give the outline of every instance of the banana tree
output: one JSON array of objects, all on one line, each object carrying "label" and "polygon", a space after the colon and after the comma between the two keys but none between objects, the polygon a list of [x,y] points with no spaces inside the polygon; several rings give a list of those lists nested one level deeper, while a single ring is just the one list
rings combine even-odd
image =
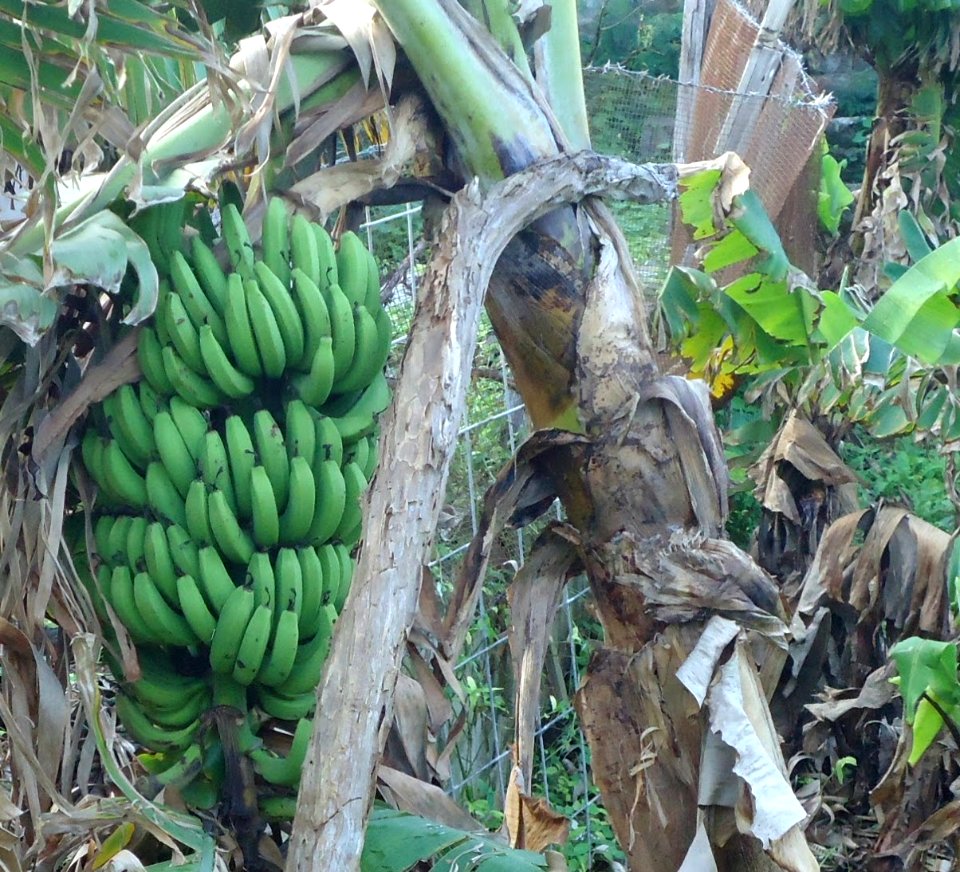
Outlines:
[{"label": "banana tree", "polygon": [[857,279],[870,289],[880,281],[884,261],[907,262],[906,251],[897,223],[898,212],[905,210],[915,213],[929,242],[955,234],[959,213],[955,137],[957,110],[951,96],[956,88],[960,70],[955,47],[960,27],[955,11],[946,4],[922,1],[902,3],[895,0],[833,0],[823,11],[808,7],[808,36],[827,52],[844,42],[875,68],[878,78],[877,106],[873,128],[867,146],[866,165],[856,210],[851,247],[862,262]]},{"label": "banana tree", "polygon": [[[125,195],[139,205],[175,197],[185,182],[202,187],[253,154],[259,162],[249,198],[251,219],[264,184],[283,185],[331,134],[411,92],[425,96],[435,114],[423,113],[417,135],[450,141],[442,171],[446,190],[469,183],[450,208],[433,267],[398,392],[402,398],[385,427],[385,463],[370,501],[366,545],[320,693],[318,717],[287,860],[289,869],[356,868],[403,638],[414,616],[420,572],[452,449],[450,412],[462,406],[463,374],[482,296],[537,433],[518,468],[541,504],[559,495],[569,520],[552,541],[560,578],[582,566],[592,586],[608,641],[587,674],[578,705],[592,748],[594,773],[632,866],[649,869],[702,868],[817,868],[798,828],[804,813],[790,792],[765,705],[784,630],[775,588],[750,559],[723,538],[727,474],[705,391],[685,380],[661,375],[646,325],[646,304],[632,276],[625,241],[597,193],[650,198],[674,195],[674,169],[631,173],[589,158],[564,164],[563,156],[589,147],[573,0],[524,6],[526,18],[515,18],[505,0],[380,0],[375,4],[332,0],[301,16],[272,23],[268,39],[246,43],[229,67],[209,62],[223,91],[212,96],[205,83],[189,90],[144,132],[144,148],[129,149],[91,190],[19,229],[5,247],[22,261],[52,233],[42,284],[35,275],[17,278],[17,291],[50,301],[56,276],[83,269],[57,249],[56,241],[100,226],[103,210]],[[711,216],[735,208],[745,175],[733,160],[680,172],[688,204]],[[406,511],[418,500],[420,527],[406,549],[396,549],[385,519]],[[356,641],[373,605],[393,602],[381,621],[383,658]],[[415,369],[437,349],[450,377],[418,395]],[[445,412],[410,455],[400,437],[422,421],[410,417],[423,408]],[[36,437],[61,446],[72,419],[65,412]],[[305,205],[331,175],[322,173],[294,186]],[[48,304],[27,337],[34,341],[53,322]],[[416,161],[409,156],[379,174],[389,183]],[[461,289],[465,303],[445,311],[445,286]],[[150,293],[126,319],[131,323],[150,314]],[[480,228],[479,263],[462,246]],[[758,674],[754,650],[767,651],[767,669]],[[403,473],[422,489],[403,490]],[[393,568],[377,564],[388,553],[396,558]]]},{"label": "banana tree", "polygon": [[[647,331],[643,300],[630,272],[622,237],[603,206],[584,185],[568,205],[555,200],[549,171],[538,177],[537,165],[589,142],[575,51],[575,3],[553,3],[550,29],[534,45],[532,66],[516,22],[497,2],[459,5],[451,0],[381,0],[379,10],[430,100],[453,147],[452,166],[493,198],[480,215],[503,208],[498,180],[522,177],[527,187],[541,184],[548,211],[529,209],[528,224],[501,247],[477,245],[487,263],[495,259],[485,304],[538,435],[530,454],[538,458],[539,497],[559,495],[568,515],[566,569],[582,563],[592,584],[608,641],[586,676],[579,707],[591,743],[594,771],[624,847],[637,868],[670,869],[712,857],[721,864],[782,862],[799,869],[817,866],[796,827],[804,816],[797,803],[783,803],[784,784],[773,735],[747,717],[744,699],[766,708],[761,685],[743,644],[733,645],[730,697],[720,693],[701,713],[707,686],[684,692],[675,672],[695,648],[710,674],[740,631],[729,616],[776,636],[780,618],[775,589],[750,559],[721,538],[727,494],[723,461],[704,395],[684,381],[661,377]],[[374,657],[352,632],[365,610],[387,601],[398,576],[419,577],[394,551],[387,567],[373,545],[389,542],[381,491],[376,487],[359,575],[369,580],[352,595],[320,694],[321,711],[350,711],[350,718],[321,720],[314,737],[313,766],[305,772],[287,868],[355,867],[376,764],[379,724],[390,720],[390,692],[399,664]],[[445,282],[482,293],[485,276],[457,244],[475,224],[463,217],[467,204],[455,202],[447,244],[437,250],[425,300],[433,314]],[[724,744],[741,762],[766,760],[765,777],[751,783],[756,807],[752,823],[738,834],[732,811],[743,799],[728,781],[725,801],[704,800],[701,766],[723,780],[733,776],[717,755]],[[396,588],[380,642],[395,652],[417,602],[415,583]],[[700,648],[704,602],[710,600],[722,642]],[[409,414],[398,413],[386,426],[386,449],[410,427]],[[381,471],[387,494],[403,495],[389,459]],[[440,437],[426,440],[425,467],[433,467],[445,444]],[[688,600],[686,608],[657,608],[674,597]],[[699,819],[698,805],[710,807],[707,824]],[[750,736],[738,745],[735,722]],[[776,861],[764,861],[761,840]],[[764,791],[778,800],[765,808]],[[715,589],[732,582],[726,597]]]}]

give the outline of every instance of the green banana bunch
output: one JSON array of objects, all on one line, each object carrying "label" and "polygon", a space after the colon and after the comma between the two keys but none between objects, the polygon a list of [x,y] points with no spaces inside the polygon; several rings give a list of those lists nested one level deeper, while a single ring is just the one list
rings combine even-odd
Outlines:
[{"label": "green banana bunch", "polygon": [[[261,246],[255,245],[237,207],[226,203],[221,210],[222,245],[220,254],[198,235],[183,238],[184,209],[147,210],[140,225],[153,241],[162,281],[153,323],[138,330],[137,353],[143,379],[120,388],[94,408],[80,446],[83,464],[100,491],[93,526],[98,565],[85,583],[102,618],[109,612],[124,625],[141,654],[142,678],[121,683],[116,710],[129,737],[156,753],[151,772],[195,807],[213,808],[224,780],[224,751],[215,730],[201,730],[211,707],[229,705],[244,715],[238,740],[268,794],[260,802],[269,819],[289,819],[289,796],[272,794],[296,786],[309,740],[318,684],[330,649],[335,622],[350,589],[354,548],[362,535],[362,498],[378,462],[377,419],[391,399],[384,371],[392,342],[392,325],[381,303],[378,265],[356,234],[344,233],[336,247],[326,230],[272,197],[264,213]],[[279,720],[292,735],[287,755],[265,749],[255,731],[264,719]]]}]

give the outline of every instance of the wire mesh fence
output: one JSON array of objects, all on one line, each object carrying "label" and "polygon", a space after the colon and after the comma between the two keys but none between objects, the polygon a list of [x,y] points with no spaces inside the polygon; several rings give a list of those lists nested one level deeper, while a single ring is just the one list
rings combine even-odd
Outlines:
[{"label": "wire mesh fence", "polygon": [[[446,790],[484,823],[498,825],[512,763],[511,748],[514,732],[514,690],[508,638],[507,586],[522,563],[535,532],[520,530],[502,534],[492,557],[465,652],[455,668],[464,695],[462,714],[467,722],[452,758],[452,776]],[[583,578],[570,583],[557,618],[543,677],[534,782],[529,788],[571,819],[571,836],[566,855],[572,869],[592,869],[600,856],[619,857],[605,813],[589,777],[589,750],[578,725],[573,700],[592,648],[601,641],[601,630],[589,608],[589,591]],[[529,429],[520,398],[512,388],[505,360],[489,324],[484,322],[479,335],[466,416],[461,425],[431,567],[441,595],[450,588],[478,525],[482,497],[503,464],[513,455]],[[585,70],[584,80],[595,150],[639,162],[670,162],[678,136],[692,137],[702,116],[690,114],[690,130],[676,131],[677,96],[690,85],[609,67]],[[368,209],[363,227],[369,245],[382,264],[394,269],[392,295],[388,305],[399,337],[406,336],[428,254],[420,242],[423,228],[419,206]],[[672,204],[645,205],[618,202],[611,205],[626,236],[641,288],[652,297],[666,276],[671,262]],[[738,95],[710,84],[691,96],[730,105]],[[819,111],[790,96],[789,105],[802,112]],[[757,99],[764,105],[787,99],[776,95]]]}]

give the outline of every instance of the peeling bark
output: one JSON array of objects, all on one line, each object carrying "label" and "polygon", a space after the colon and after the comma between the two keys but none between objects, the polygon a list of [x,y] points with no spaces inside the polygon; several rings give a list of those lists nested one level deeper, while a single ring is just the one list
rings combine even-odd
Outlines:
[{"label": "peeling bark", "polygon": [[[576,202],[597,192],[649,202],[671,198],[675,192],[675,167],[638,166],[586,152],[548,160],[507,178],[482,196],[475,182],[455,196],[442,224],[440,239],[424,283],[392,405],[383,422],[380,465],[365,505],[364,537],[352,589],[338,623],[330,658],[319,691],[318,713],[300,787],[300,796],[286,867],[287,871],[358,870],[366,819],[373,799],[376,766],[393,717],[393,696],[406,638],[417,607],[422,566],[428,558],[465,400],[483,296],[499,256],[519,230],[561,203]],[[379,635],[369,633],[370,620],[375,614]]]}]

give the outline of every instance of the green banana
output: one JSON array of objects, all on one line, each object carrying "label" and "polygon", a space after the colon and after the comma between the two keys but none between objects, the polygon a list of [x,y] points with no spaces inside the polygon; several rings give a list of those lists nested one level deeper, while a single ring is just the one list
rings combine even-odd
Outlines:
[{"label": "green banana", "polygon": [[217,617],[211,612],[195,579],[188,575],[181,575],[176,582],[180,610],[192,633],[204,644],[210,644],[217,625]]},{"label": "green banana", "polygon": [[147,505],[147,492],[145,478],[132,465],[115,440],[109,440],[104,444],[102,459],[104,478],[109,489],[127,506],[132,509],[142,510]]},{"label": "green banana", "polygon": [[279,521],[280,540],[287,544],[298,544],[306,538],[313,523],[317,493],[317,489],[310,463],[304,457],[296,456],[289,463],[289,484],[287,505]]},{"label": "green banana", "polygon": [[355,566],[348,548],[341,543],[334,543],[334,548],[340,564],[340,583],[335,597],[332,604],[336,614],[340,613],[350,590]]},{"label": "green banana", "polygon": [[326,460],[318,465],[315,474],[317,496],[314,517],[305,539],[306,543],[318,546],[324,544],[334,533],[341,524],[346,505],[346,483],[340,467],[334,460]]},{"label": "green banana", "polygon": [[320,625],[315,636],[304,644],[299,645],[292,670],[286,681],[275,689],[284,696],[293,697],[315,689],[322,676],[323,668],[332,642],[334,613],[331,606],[323,606],[320,617]]},{"label": "green banana", "polygon": [[232,511],[236,512],[237,506],[233,484],[231,478],[227,450],[220,433],[215,430],[211,430],[206,433],[200,464],[200,469],[203,479],[210,487],[222,490]]},{"label": "green banana", "polygon": [[[361,469],[361,471],[365,470],[370,464],[370,453],[373,436],[361,438],[351,446],[346,458],[350,462],[355,462]],[[365,472],[364,477],[368,478]]]},{"label": "green banana", "polygon": [[181,431],[177,426],[170,411],[162,411],[154,420],[153,430],[157,452],[164,467],[180,496],[185,497],[190,484],[197,477],[197,462],[188,448]]},{"label": "green banana", "polygon": [[324,581],[322,567],[316,549],[309,546],[298,549],[297,556],[301,572],[301,602],[298,621],[298,633],[304,638],[311,638],[317,630],[319,618],[319,611],[324,602]]},{"label": "green banana", "polygon": [[163,324],[170,341],[177,352],[190,369],[201,376],[207,375],[200,349],[198,328],[194,326],[180,297],[176,294],[170,293],[162,300],[162,308],[158,310],[158,324]]},{"label": "green banana", "polygon": [[254,551],[254,545],[248,533],[242,529],[235,514],[230,508],[225,496],[221,490],[214,490],[208,496],[207,501],[210,523],[216,543],[226,559],[235,563],[242,564],[248,563]]},{"label": "green banana", "polygon": [[298,362],[301,368],[311,366],[310,351],[314,349],[321,338],[331,336],[331,324],[329,312],[319,287],[301,270],[295,268],[292,272],[292,292],[304,329],[304,357]]},{"label": "green banana", "polygon": [[277,795],[261,797],[258,801],[258,806],[261,817],[268,822],[285,822],[292,821],[295,815],[297,806],[297,797],[288,795],[275,796]]},{"label": "green banana", "polygon": [[106,559],[108,554],[108,545],[109,535],[113,527],[114,519],[113,515],[101,515],[94,524],[93,531],[95,551],[102,559]]},{"label": "green banana", "polygon": [[363,534],[362,525],[362,519],[358,519],[353,526],[337,534],[341,543],[351,550],[360,543]]},{"label": "green banana", "polygon": [[326,229],[321,224],[313,224],[312,228],[316,239],[319,264],[319,278],[316,283],[322,290],[332,285],[339,283],[337,261],[333,241]]},{"label": "green banana", "polygon": [[135,602],[144,622],[153,634],[165,643],[187,647],[194,645],[198,640],[183,616],[170,607],[149,575],[143,571],[134,577],[134,592]]},{"label": "green banana", "polygon": [[205,434],[208,428],[207,420],[203,412],[179,396],[175,396],[170,399],[169,410],[188,450],[195,461],[199,462]]},{"label": "green banana", "polygon": [[289,220],[286,205],[281,197],[275,196],[270,198],[266,208],[262,224],[261,243],[262,259],[270,269],[285,285],[289,283],[290,275],[290,245],[288,227]]},{"label": "green banana", "polygon": [[201,679],[184,675],[178,672],[159,668],[155,665],[148,666],[147,651],[138,651],[141,667],[141,678],[131,684],[130,688],[143,704],[160,709],[170,709],[195,696],[203,696],[206,691],[206,683]]},{"label": "green banana", "polygon": [[244,686],[252,683],[262,665],[271,634],[273,612],[269,606],[259,605],[254,611],[247,626],[238,648],[233,673],[233,679]]},{"label": "green banana", "polygon": [[171,336],[167,324],[167,298],[173,293],[169,283],[164,277],[158,284],[158,290],[153,322],[159,341],[161,345],[167,345],[171,343]]},{"label": "green banana", "polygon": [[245,423],[238,415],[232,415],[226,419],[224,426],[232,482],[233,482],[239,517],[244,520],[250,519],[252,510],[251,497],[251,472],[256,463],[256,456],[252,439]]},{"label": "green banana", "polygon": [[171,555],[165,527],[160,522],[155,522],[148,525],[144,537],[144,557],[146,569],[167,601],[172,604],[179,601],[177,589],[177,570]]},{"label": "green banana", "polygon": [[187,726],[199,718],[202,713],[209,707],[210,699],[209,691],[205,689],[201,692],[182,697],[174,704],[155,706],[146,702],[137,695],[137,699],[143,712],[157,725],[166,728],[178,729]]},{"label": "green banana", "polygon": [[339,432],[344,444],[350,444],[374,431],[376,424],[376,416],[389,406],[391,393],[385,377],[381,371],[354,403],[352,409],[340,417],[334,417],[333,421]]},{"label": "green banana", "polygon": [[187,532],[183,525],[174,524],[167,527],[167,536],[170,554],[180,573],[191,575],[196,578],[199,574],[199,548]]},{"label": "green banana", "polygon": [[218,550],[211,546],[200,548],[198,556],[199,564],[199,576],[207,601],[216,615],[220,614],[226,601],[236,588],[236,584],[228,571]]},{"label": "green banana", "polygon": [[162,643],[164,640],[153,632],[141,614],[135,599],[134,577],[129,567],[123,566],[115,566],[111,574],[110,583],[110,603],[120,620],[126,628],[132,640],[136,643],[153,642]]},{"label": "green banana", "polygon": [[191,538],[201,547],[211,545],[213,541],[213,534],[208,504],[208,492],[206,483],[199,477],[193,481],[189,488],[185,502],[186,528]]},{"label": "green banana", "polygon": [[162,400],[156,392],[146,380],[142,380],[137,384],[139,401],[144,416],[151,427],[156,416],[163,408]]},{"label": "green banana", "polygon": [[249,377],[256,378],[260,377],[264,371],[259,354],[247,304],[247,292],[243,281],[237,273],[232,273],[228,278],[228,289],[226,306],[224,315],[228,336],[230,350],[238,369]]},{"label": "green banana", "polygon": [[289,458],[302,457],[312,466],[315,458],[317,433],[313,416],[309,408],[301,400],[292,400],[287,403],[285,413],[285,442]]},{"label": "green banana", "polygon": [[144,541],[148,523],[147,519],[141,515],[133,518],[129,526],[125,544],[127,556],[126,563],[134,572],[141,571],[145,568],[144,557]]},{"label": "green banana", "polygon": [[235,367],[209,325],[203,325],[199,332],[199,347],[205,369],[214,385],[229,398],[238,399],[248,396],[254,391],[255,385],[252,379]]},{"label": "green banana", "polygon": [[289,463],[283,437],[283,431],[269,411],[264,409],[257,412],[253,419],[253,437],[260,463],[265,469],[273,487],[278,509],[282,511],[286,504],[289,484]]},{"label": "green banana", "polygon": [[376,315],[378,311],[383,310],[383,304],[381,298],[381,289],[379,267],[373,254],[368,251],[366,252],[367,272],[367,278],[366,293],[363,301],[365,306],[372,314]]},{"label": "green banana", "polygon": [[268,554],[264,552],[257,552],[251,558],[248,565],[245,583],[254,593],[255,604],[267,606],[273,611],[276,595],[276,578],[273,565]]},{"label": "green banana", "polygon": [[223,396],[213,383],[190,368],[171,346],[164,346],[162,353],[163,362],[169,374],[170,380],[175,389],[177,394],[190,404],[198,408],[210,408],[218,405],[223,401]]},{"label": "green banana", "polygon": [[161,257],[160,263],[168,264],[174,253],[179,251],[183,242],[183,228],[186,221],[187,202],[183,196],[176,200],[152,206],[151,211],[156,213],[156,241],[158,245]]},{"label": "green banana", "polygon": [[107,399],[112,400],[109,410],[107,400],[104,401],[104,410],[108,416],[108,423],[112,433],[123,449],[125,454],[143,470],[153,457],[155,450],[152,428],[136,391],[131,384],[124,384]]},{"label": "green banana", "polygon": [[186,258],[179,252],[174,252],[170,262],[170,274],[173,285],[197,331],[206,323],[211,327],[218,341],[223,343],[228,341],[224,323],[212,302],[204,293]]},{"label": "green banana", "polygon": [[201,775],[203,767],[203,751],[199,743],[195,742],[174,757],[176,761],[155,775],[157,781],[167,787],[171,787],[175,789],[185,786]]},{"label": "green banana", "polygon": [[287,355],[282,335],[275,316],[257,281],[251,280],[244,283],[248,313],[264,374],[271,378],[278,378],[283,375],[287,365]]},{"label": "green banana", "polygon": [[321,566],[324,582],[322,601],[323,605],[333,604],[336,600],[341,586],[342,566],[336,549],[333,544],[328,543],[316,549],[317,556]]},{"label": "green banana", "polygon": [[240,274],[244,280],[252,278],[255,256],[252,241],[245,223],[237,207],[232,203],[226,203],[220,209],[222,235],[234,271]]},{"label": "green banana", "polygon": [[309,689],[302,693],[289,696],[269,690],[260,684],[257,688],[257,696],[260,708],[270,716],[281,720],[296,721],[313,713],[316,707],[316,693],[314,689]]},{"label": "green banana", "polygon": [[153,750],[173,752],[180,752],[192,744],[200,725],[199,720],[180,729],[174,730],[164,728],[152,723],[133,698],[120,692],[116,699],[116,708],[118,716],[126,731],[137,743]]},{"label": "green banana", "polygon": [[[105,604],[111,601],[110,581],[112,570],[104,563],[97,569],[96,578],[90,577],[90,584],[87,589],[98,618],[102,626],[110,625],[110,618]],[[81,581],[86,578],[81,574]]]},{"label": "green banana", "polygon": [[390,337],[384,343],[374,317],[364,306],[357,304],[354,308],[355,343],[356,347],[354,359],[350,367],[336,383],[336,390],[343,393],[350,392],[364,388],[371,383],[375,376],[383,370],[390,352]]},{"label": "green banana", "polygon": [[237,587],[226,600],[220,613],[210,647],[209,657],[211,667],[216,674],[232,675],[240,645],[255,608],[253,591],[244,587]]},{"label": "green banana", "polygon": [[106,546],[106,552],[102,555],[108,563],[118,565],[125,565],[127,557],[127,549],[126,545],[129,531],[134,518],[127,516],[119,516],[115,520],[107,537]]},{"label": "green banana", "polygon": [[368,251],[358,236],[352,231],[347,231],[340,236],[336,257],[339,286],[352,304],[362,304],[366,297],[368,278],[367,258]]},{"label": "green banana", "polygon": [[300,365],[304,355],[304,326],[285,282],[275,275],[264,261],[258,261],[255,265],[255,271],[260,291],[266,299],[274,316],[283,341],[286,363],[290,366]]},{"label": "green banana", "polygon": [[225,312],[227,292],[227,279],[215,254],[199,236],[194,236],[191,243],[191,254],[193,271],[206,297],[221,317]]},{"label": "green banana", "polygon": [[104,472],[103,455],[106,440],[99,436],[92,427],[88,426],[81,444],[81,454],[84,465],[90,477],[97,485],[104,499],[113,503],[119,502],[118,495],[112,492],[107,483]]},{"label": "green banana", "polygon": [[154,461],[148,466],[145,479],[149,507],[155,516],[172,522],[176,524],[185,525],[186,519],[184,500],[170,476],[166,466],[160,461]]},{"label": "green banana", "polygon": [[292,787],[298,784],[312,734],[313,721],[303,716],[297,723],[289,751],[285,756],[277,756],[263,748],[252,751],[250,755],[255,771],[269,783],[274,785]]},{"label": "green banana", "polygon": [[315,422],[317,433],[317,461],[334,460],[338,466],[342,464],[344,455],[343,441],[339,431],[332,418],[318,413]]},{"label": "green banana", "polygon": [[258,465],[251,470],[250,483],[252,525],[253,538],[258,547],[269,548],[277,544],[279,540],[280,528],[279,516],[274,489],[264,467]]},{"label": "green banana", "polygon": [[139,365],[145,379],[159,396],[168,396],[175,392],[166,370],[162,358],[162,345],[154,328],[142,328],[138,338],[137,352]]},{"label": "green banana", "polygon": [[270,687],[277,686],[286,680],[292,669],[299,641],[298,617],[295,612],[288,610],[279,613],[267,653],[256,677],[258,684]]},{"label": "green banana", "polygon": [[288,610],[294,611],[299,617],[301,608],[303,592],[303,583],[301,566],[295,550],[290,548],[281,548],[277,555],[274,569],[275,581],[274,617],[278,622],[281,612]]},{"label": "green banana", "polygon": [[311,222],[300,214],[295,214],[290,224],[290,241],[291,261],[294,268],[302,270],[316,285],[321,285],[320,264],[320,254],[317,243],[317,239]]},{"label": "green banana", "polygon": [[367,487],[367,482],[359,466],[352,461],[345,464],[342,470],[345,483],[345,506],[341,521],[333,535],[333,538],[344,538],[344,534],[354,530],[357,525],[361,523],[363,514],[363,495]]},{"label": "green banana", "polygon": [[352,304],[338,284],[333,284],[322,291],[331,321],[332,348],[334,357],[335,381],[344,375],[350,367],[355,353],[355,328]]},{"label": "green banana", "polygon": [[364,475],[368,482],[371,482],[378,466],[379,454],[379,436],[375,434],[366,437],[364,441],[367,446],[367,455],[364,463],[359,464]]},{"label": "green banana", "polygon": [[328,399],[334,386],[334,378],[335,366],[333,348],[333,340],[329,337],[324,336],[319,339],[316,348],[311,359],[309,371],[305,373],[293,375],[291,379],[291,383],[299,398],[305,403],[311,406],[319,407]]}]

